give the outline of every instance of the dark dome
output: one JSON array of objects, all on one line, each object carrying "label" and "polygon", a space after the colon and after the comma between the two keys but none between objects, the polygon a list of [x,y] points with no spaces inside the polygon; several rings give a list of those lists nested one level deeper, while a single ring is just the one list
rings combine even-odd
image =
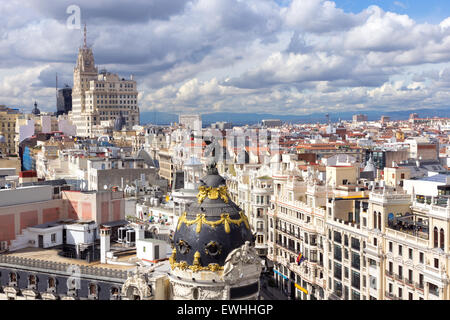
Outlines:
[{"label": "dark dome", "polygon": [[173,239],[173,245],[176,250],[175,255],[175,263],[185,262],[188,266],[196,265],[196,259],[199,266],[206,267],[210,264],[214,264],[223,267],[226,258],[231,251],[241,246],[247,241],[254,242],[252,234],[247,218],[243,212],[228,196],[225,184],[225,179],[218,174],[214,166],[204,178],[200,180],[201,184],[197,198],[199,200],[189,205],[186,211],[180,218]]},{"label": "dark dome", "polygon": [[37,102],[35,102],[34,105],[34,109],[32,110],[32,114],[35,115],[40,115],[40,111],[37,106]]}]

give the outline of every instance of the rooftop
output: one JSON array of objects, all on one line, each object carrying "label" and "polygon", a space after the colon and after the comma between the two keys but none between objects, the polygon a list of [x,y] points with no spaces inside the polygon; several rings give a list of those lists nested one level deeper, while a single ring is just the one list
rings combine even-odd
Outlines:
[{"label": "rooftop", "polygon": [[54,262],[70,264],[83,266],[87,266],[99,268],[105,268],[115,270],[120,270],[124,271],[133,269],[136,266],[117,265],[107,264],[103,264],[98,261],[89,263],[84,260],[74,259],[63,257],[58,254],[61,250],[55,249],[28,248],[27,248],[4,254],[5,256],[37,260],[50,262]]},{"label": "rooftop", "polygon": [[449,179],[450,177],[450,175],[442,174],[432,175],[434,176],[425,177],[418,180],[423,181],[437,182],[441,183],[447,183],[447,179]]}]

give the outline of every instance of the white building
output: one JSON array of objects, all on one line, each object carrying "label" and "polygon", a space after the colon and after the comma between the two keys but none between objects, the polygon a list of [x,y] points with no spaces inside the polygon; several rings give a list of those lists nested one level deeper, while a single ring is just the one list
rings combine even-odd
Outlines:
[{"label": "white building", "polygon": [[77,63],[74,69],[74,84],[72,92],[72,112],[70,113],[77,128],[77,135],[87,137],[99,135],[103,133],[101,122],[104,121],[115,120],[122,117],[126,126],[131,127],[139,124],[139,116],[137,84],[132,75],[128,81],[103,69],[99,73],[94,60],[92,49],[87,46],[86,39],[86,27],[83,47],[79,49]]}]

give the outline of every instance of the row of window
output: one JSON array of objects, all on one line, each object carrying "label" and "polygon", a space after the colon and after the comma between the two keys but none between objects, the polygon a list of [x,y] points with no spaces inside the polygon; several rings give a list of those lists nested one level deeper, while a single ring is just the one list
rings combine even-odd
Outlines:
[{"label": "row of window", "polygon": [[296,211],[289,209],[285,207],[281,207],[280,210],[281,213],[284,214],[294,217],[294,212],[296,217],[296,218],[300,220],[307,222],[305,223],[310,223],[311,221],[311,216],[303,213],[299,211]]},{"label": "row of window", "polygon": [[[131,84],[126,83],[122,84],[121,82],[120,87],[121,88],[134,88],[134,84],[129,83]],[[105,87],[105,83],[98,83],[97,81],[96,86],[98,88],[103,88]],[[115,88],[115,83],[110,83],[109,86],[111,88]],[[83,88],[83,83],[82,86]]]},{"label": "row of window", "polygon": [[[351,251],[351,266],[357,270],[360,270],[360,263],[361,260],[359,252]],[[342,262],[342,247],[336,244],[334,246],[334,259],[337,261]],[[344,249],[344,259],[349,259],[349,253],[348,249]]]},{"label": "row of window", "polygon": [[[345,300],[349,300],[349,292],[350,290],[348,286],[343,286],[341,282],[336,280],[335,280],[333,284],[334,284],[334,288],[333,293],[337,296],[342,298]],[[351,292],[351,300],[361,300],[361,296],[359,291],[352,289]],[[363,295],[363,300],[365,300],[365,298]],[[330,283],[331,285],[331,280]]]},{"label": "row of window", "polygon": [[[351,237],[351,248],[358,251],[361,249],[360,244],[360,240],[354,237]],[[333,239],[335,243],[337,243],[342,244],[342,237],[341,232],[337,231],[334,231],[333,234]],[[346,234],[344,234],[344,243],[343,241],[344,246],[349,246],[349,236]],[[331,230],[328,230],[328,237],[331,242],[332,239],[332,235]]]},{"label": "row of window", "polygon": [[[388,297],[391,296],[391,297],[394,296],[393,288],[393,284],[391,283],[389,283],[388,286]],[[398,287],[398,294],[396,298],[403,299],[403,291],[404,291],[402,287]],[[413,292],[408,292],[408,300],[414,300],[414,296]],[[419,300],[423,300],[423,297],[419,297]],[[430,292],[431,294],[431,291]]]},{"label": "row of window", "polygon": [[253,202],[257,204],[270,204],[270,196],[254,195],[253,198]]},{"label": "row of window", "polygon": [[[291,224],[280,219],[280,220],[277,221],[277,229],[290,234],[297,237],[298,238],[300,238],[302,234],[301,229],[300,227],[296,227],[295,225]],[[303,232],[303,238],[300,239],[303,240],[305,244],[309,244],[311,246],[315,246],[318,244],[317,241],[317,235],[313,234],[309,235],[307,232]],[[270,227],[272,227],[272,219],[270,219]]]},{"label": "row of window", "polygon": [[[99,114],[102,115],[120,115],[120,112],[118,111],[100,111]],[[122,111],[123,116],[124,115],[128,115],[129,113],[129,111]]]},{"label": "row of window", "polygon": [[[136,94],[130,95],[121,95],[113,94],[115,95],[110,95],[104,94],[106,95],[99,94],[101,95],[96,95],[97,99],[110,98],[130,99],[137,98],[137,96]],[[86,96],[91,98],[94,96],[89,94]]]},{"label": "row of window", "polygon": [[[395,277],[400,280],[407,280],[408,283],[413,284],[414,282],[414,271],[410,268],[408,271],[407,277],[404,277],[403,272],[403,266],[399,265],[397,270],[398,272],[395,276],[394,273],[394,266],[392,261],[391,260],[388,264],[388,268],[387,272],[388,276]],[[424,278],[423,274],[419,273],[418,282],[419,286],[423,288],[423,284]]]},{"label": "row of window", "polygon": [[[137,100],[129,100],[111,101],[110,99],[109,103],[106,99],[105,101],[101,100],[97,100],[97,107],[100,108],[120,108],[121,106],[129,108],[130,106],[128,105],[137,104]],[[91,100],[89,102],[92,106],[92,100]],[[117,105],[109,105],[110,104],[119,104]],[[108,105],[104,105],[104,104],[108,104]]]},{"label": "row of window", "polygon": [[[414,254],[413,254],[414,252],[412,248],[408,248],[408,259],[413,260]],[[402,245],[398,245],[398,248],[397,253],[399,256],[403,256],[403,247]],[[389,252],[394,253],[393,246],[393,242],[389,240],[388,247]],[[424,263],[424,254],[423,252],[419,252],[419,261],[420,263]]]},{"label": "row of window", "polygon": [[[28,275],[28,289],[36,289],[39,279],[36,275]],[[88,292],[89,296],[96,297],[98,294],[99,288],[96,283],[90,283],[88,286]],[[57,279],[53,277],[49,277],[47,281],[47,290],[55,292],[57,283]],[[9,286],[17,286],[18,277],[18,273],[12,272],[9,275]],[[114,286],[111,289],[110,294],[113,296],[119,296],[119,288]]]}]

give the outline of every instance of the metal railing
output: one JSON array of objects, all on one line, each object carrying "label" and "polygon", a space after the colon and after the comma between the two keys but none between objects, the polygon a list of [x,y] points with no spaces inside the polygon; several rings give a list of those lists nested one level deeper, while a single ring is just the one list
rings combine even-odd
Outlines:
[{"label": "metal railing", "polygon": [[415,282],[414,284],[415,288],[423,291],[424,289],[424,283],[419,283]]},{"label": "metal railing", "polygon": [[[71,268],[74,264],[41,260],[21,257],[10,256],[4,255],[0,255],[0,264],[8,264],[18,266],[42,269],[50,271],[58,271],[64,273],[71,274]],[[116,270],[107,268],[87,266],[83,265],[76,265],[79,269],[81,274],[86,275],[97,276],[120,279],[127,279],[128,275],[128,272],[124,270]]]},{"label": "metal railing", "polygon": [[394,295],[394,294],[387,291],[386,290],[385,295],[386,297],[392,300],[402,300],[402,299]]},{"label": "metal railing", "polygon": [[394,276],[396,280],[403,282],[404,280],[403,276],[398,274],[394,274],[396,275]]}]

